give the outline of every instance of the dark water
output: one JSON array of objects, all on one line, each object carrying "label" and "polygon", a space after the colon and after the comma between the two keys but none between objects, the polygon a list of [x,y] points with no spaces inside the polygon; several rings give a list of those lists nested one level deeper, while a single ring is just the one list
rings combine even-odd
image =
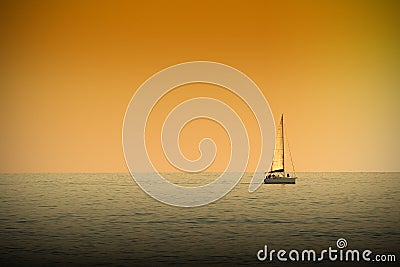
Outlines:
[{"label": "dark water", "polygon": [[[128,174],[0,174],[0,241],[1,266],[40,266],[126,266],[195,265],[204,266],[223,265],[236,266],[240,265],[281,266],[280,262],[259,262],[255,254],[266,245],[273,250],[312,249],[320,251],[330,246],[336,248],[336,239],[345,238],[348,243],[347,249],[372,250],[374,254],[394,254],[399,262],[400,234],[400,173],[301,173],[296,185],[263,185],[254,194],[247,191],[250,174],[246,175],[235,189],[219,201],[202,207],[192,208],[181,208],[164,205],[143,193]],[[172,180],[194,183],[201,182],[201,176],[194,179],[186,175],[168,174]],[[341,265],[345,263],[319,262],[317,266]],[[203,174],[203,178],[211,180],[214,174]],[[316,265],[307,262],[305,266]],[[383,266],[392,265],[384,262]]]}]

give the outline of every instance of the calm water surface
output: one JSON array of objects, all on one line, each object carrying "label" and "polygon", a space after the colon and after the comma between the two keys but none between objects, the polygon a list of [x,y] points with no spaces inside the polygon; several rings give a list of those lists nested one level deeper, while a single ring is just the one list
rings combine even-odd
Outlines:
[{"label": "calm water surface", "polygon": [[[247,192],[251,174],[246,174],[239,185],[225,197],[214,203],[198,208],[179,208],[166,205],[153,199],[140,190],[129,174],[0,174],[0,253],[2,266],[89,266],[93,265],[116,266],[203,265],[236,265],[281,266],[279,262],[257,262],[256,253],[266,245],[272,249],[313,249],[320,251],[331,246],[336,248],[336,240],[341,237],[347,240],[349,249],[371,249],[374,253],[395,254],[399,262],[400,234],[400,173],[301,173],[296,185],[263,185],[254,193]],[[188,185],[194,185],[213,180],[216,174],[208,173],[195,176],[169,173],[168,177],[175,182]],[[325,261],[324,266],[333,264]],[[314,265],[308,262],[305,266]]]}]

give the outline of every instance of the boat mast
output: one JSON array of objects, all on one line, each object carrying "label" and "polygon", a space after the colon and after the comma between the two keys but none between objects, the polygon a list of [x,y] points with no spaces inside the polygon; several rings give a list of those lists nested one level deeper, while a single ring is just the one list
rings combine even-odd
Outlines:
[{"label": "boat mast", "polygon": [[282,146],[282,162],[284,177],[285,175],[285,166],[284,161],[285,163],[284,157],[285,159],[284,148],[284,125],[283,127],[284,121],[284,117],[282,113],[281,120],[281,128],[282,134],[281,138]]}]

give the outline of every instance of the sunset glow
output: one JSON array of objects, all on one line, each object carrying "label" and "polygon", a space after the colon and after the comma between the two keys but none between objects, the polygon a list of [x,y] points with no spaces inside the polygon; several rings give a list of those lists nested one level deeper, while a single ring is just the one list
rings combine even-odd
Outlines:
[{"label": "sunset glow", "polygon": [[[256,1],[249,3],[241,1],[143,1],[139,4],[133,1],[61,1],[13,1],[0,4],[1,15],[0,112],[0,172],[127,172],[121,145],[121,133],[125,110],[135,91],[149,77],[164,68],[187,61],[202,60],[221,62],[242,71],[256,83],[269,103],[277,124],[281,113],[285,114],[287,134],[298,171],[399,171],[400,127],[398,122],[400,91],[400,35],[399,4],[395,1]],[[195,96],[210,96],[230,104],[244,119],[249,132],[252,152],[247,171],[253,170],[258,159],[259,139],[256,124],[249,109],[239,99],[222,88],[205,84],[194,84],[178,88],[166,96],[156,107],[149,122],[149,144],[151,159],[164,171],[175,171],[166,161],[161,149],[159,133],[162,119],[178,103]],[[219,155],[208,171],[221,171],[226,164],[229,151],[229,138],[221,127],[210,121],[198,120],[191,123],[182,131],[181,142],[183,152],[190,160],[198,157],[198,141],[205,137],[213,138],[218,146]]]}]

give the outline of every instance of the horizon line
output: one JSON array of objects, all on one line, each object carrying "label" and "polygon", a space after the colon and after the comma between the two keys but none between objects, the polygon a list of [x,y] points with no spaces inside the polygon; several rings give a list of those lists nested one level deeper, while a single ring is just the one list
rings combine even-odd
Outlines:
[{"label": "horizon line", "polygon": [[[103,172],[95,171],[97,172],[80,171],[82,172],[74,171],[63,171],[59,172],[0,172],[0,176],[2,174],[130,174],[130,172],[129,171],[125,172],[109,172],[105,171]],[[400,173],[400,170],[396,171],[354,171],[334,170],[336,171],[330,170],[332,171],[296,171],[296,173]],[[182,173],[188,174],[209,173],[223,173],[223,171],[208,171],[192,173],[188,172],[170,171],[162,171],[157,173]],[[139,173],[155,173],[157,172],[136,172]],[[257,173],[255,172],[247,171],[243,173]],[[228,172],[231,173],[236,173],[241,171],[236,171],[238,172]],[[260,173],[265,173],[263,172],[257,172]],[[292,173],[294,172],[290,172],[288,173]]]}]

